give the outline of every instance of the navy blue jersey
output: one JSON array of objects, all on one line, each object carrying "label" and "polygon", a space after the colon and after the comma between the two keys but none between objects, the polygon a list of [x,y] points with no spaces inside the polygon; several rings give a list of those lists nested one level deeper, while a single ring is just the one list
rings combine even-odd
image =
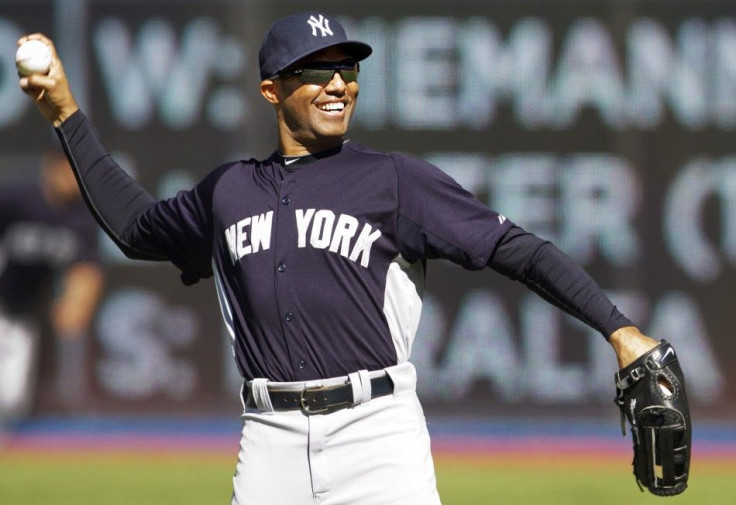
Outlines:
[{"label": "navy blue jersey", "polygon": [[380,369],[407,360],[419,319],[425,258],[447,258],[469,269],[483,269],[497,240],[511,226],[509,221],[479,202],[435,166],[409,157],[379,153],[351,141],[331,151],[290,162],[275,154],[266,160],[233,162],[214,171],[192,190],[179,193],[175,198],[155,204],[139,217],[134,243],[154,243],[185,272],[201,273],[212,267],[225,320],[234,338],[237,361],[246,377],[265,377],[281,382],[344,375],[360,369]]},{"label": "navy blue jersey", "polygon": [[76,262],[97,260],[97,233],[94,221],[81,201],[76,204],[59,206],[51,206],[44,196],[37,181],[10,185],[0,189],[0,306],[13,313],[31,313],[44,306],[52,298],[57,274]]}]

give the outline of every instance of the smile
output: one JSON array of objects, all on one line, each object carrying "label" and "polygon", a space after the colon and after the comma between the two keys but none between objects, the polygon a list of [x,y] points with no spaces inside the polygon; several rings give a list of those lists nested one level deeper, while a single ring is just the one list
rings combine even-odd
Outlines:
[{"label": "smile", "polygon": [[342,112],[345,108],[345,104],[341,102],[336,102],[332,103],[325,103],[318,106],[320,110],[330,113],[338,113]]}]

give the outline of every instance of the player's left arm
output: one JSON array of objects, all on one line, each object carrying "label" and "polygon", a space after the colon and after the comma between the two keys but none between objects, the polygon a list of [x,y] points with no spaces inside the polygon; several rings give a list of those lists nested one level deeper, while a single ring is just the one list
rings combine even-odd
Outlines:
[{"label": "player's left arm", "polygon": [[550,242],[542,239],[515,225],[500,239],[488,261],[488,266],[511,279],[519,281],[549,302],[600,332],[613,347],[620,367],[624,367],[657,345],[657,341],[645,335],[617,309],[600,287],[584,269]]},{"label": "player's left arm", "polygon": [[55,333],[61,337],[79,335],[87,332],[90,326],[95,312],[103,292],[104,276],[100,267],[95,262],[78,262],[70,266],[64,273],[62,277],[59,295],[55,299],[51,308],[51,321]]},{"label": "player's left arm", "polygon": [[395,155],[394,160],[397,174],[399,202],[397,225],[397,245],[403,257],[411,261],[428,258],[445,258],[471,270],[480,269],[487,266],[512,279],[520,282],[549,302],[600,332],[612,344],[620,364],[628,363],[657,343],[644,335],[610,301],[596,282],[575,262],[551,243],[524,230],[488,207],[438,168],[428,163],[404,156]]}]

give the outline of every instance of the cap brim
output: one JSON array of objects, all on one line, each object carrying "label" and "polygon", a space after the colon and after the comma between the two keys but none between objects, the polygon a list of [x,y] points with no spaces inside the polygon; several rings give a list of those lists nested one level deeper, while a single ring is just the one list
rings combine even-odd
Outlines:
[{"label": "cap brim", "polygon": [[371,55],[373,50],[371,46],[363,42],[350,40],[352,41],[345,41],[332,44],[326,44],[322,46],[312,48],[311,50],[297,56],[277,70],[277,74],[293,66],[300,61],[320,51],[334,47],[342,47],[351,57],[357,61],[362,61]]}]

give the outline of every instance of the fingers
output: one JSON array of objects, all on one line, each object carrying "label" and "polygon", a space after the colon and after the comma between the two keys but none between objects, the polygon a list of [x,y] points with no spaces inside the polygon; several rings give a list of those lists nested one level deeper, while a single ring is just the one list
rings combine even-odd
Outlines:
[{"label": "fingers", "polygon": [[51,90],[56,84],[56,80],[47,76],[38,74],[26,77],[22,77],[19,81],[19,84],[24,93],[31,97],[34,101],[38,102],[43,99],[47,90]]},{"label": "fingers", "polygon": [[34,74],[25,77],[21,77],[19,81],[20,87],[25,91],[35,89],[52,89],[57,83],[56,79],[47,75],[38,74]]},{"label": "fingers", "polygon": [[35,33],[29,34],[23,36],[18,39],[17,43],[18,47],[28,40],[38,40],[43,42],[49,46],[54,54],[56,54],[55,47],[51,39],[41,33]]}]

